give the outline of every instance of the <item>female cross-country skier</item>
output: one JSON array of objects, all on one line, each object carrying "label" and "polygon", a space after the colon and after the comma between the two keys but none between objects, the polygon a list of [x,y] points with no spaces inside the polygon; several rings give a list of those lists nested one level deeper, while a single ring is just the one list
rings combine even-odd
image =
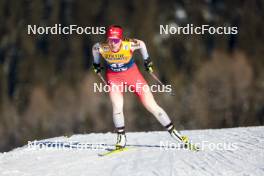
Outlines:
[{"label": "female cross-country skier", "polygon": [[[122,27],[115,25],[111,25],[107,30],[107,41],[105,42],[95,44],[92,49],[93,57],[93,68],[95,73],[100,74],[101,71],[100,58],[103,58],[105,60],[107,68],[106,72],[106,76],[107,82],[110,87],[110,93],[109,93],[112,104],[113,110],[113,121],[117,132],[117,136],[116,149],[124,148],[126,144],[125,125],[124,121],[123,106],[123,88],[116,89],[112,88],[116,85],[124,85],[133,87],[135,91],[134,92],[139,98],[142,103],[146,109],[154,115],[161,125],[165,127],[173,138],[182,142],[185,144],[189,144],[187,137],[181,135],[175,128],[172,122],[165,111],[157,104],[154,98],[150,89],[143,90],[143,86],[149,86],[143,77],[134,61],[133,56],[133,52],[138,49],[141,53],[144,61],[145,70],[149,72],[153,72],[153,65],[147,51],[145,43],[143,41],[136,39],[123,39],[123,31]],[[138,84],[141,87],[137,87]]]}]

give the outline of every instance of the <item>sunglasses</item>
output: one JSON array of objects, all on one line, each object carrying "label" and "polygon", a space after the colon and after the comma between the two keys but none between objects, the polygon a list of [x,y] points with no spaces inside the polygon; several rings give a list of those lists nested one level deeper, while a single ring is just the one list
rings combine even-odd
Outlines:
[{"label": "sunglasses", "polygon": [[109,39],[109,42],[113,43],[112,42],[116,44],[120,42],[122,40],[120,39]]}]

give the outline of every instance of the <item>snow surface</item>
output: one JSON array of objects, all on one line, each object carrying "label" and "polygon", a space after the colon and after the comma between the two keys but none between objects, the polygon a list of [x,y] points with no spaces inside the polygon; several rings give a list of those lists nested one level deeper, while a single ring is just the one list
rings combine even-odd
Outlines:
[{"label": "snow surface", "polygon": [[[175,145],[175,143],[168,134],[167,132],[140,132],[127,134],[128,144],[131,148],[130,150],[109,156],[100,157],[98,154],[105,152],[107,149],[112,148],[115,141],[116,135],[112,133],[98,134],[84,134],[74,135],[70,137],[61,137],[42,140],[36,144],[43,143],[36,148],[31,148],[25,146],[6,153],[0,153],[0,175],[3,176],[111,176],[173,176],[177,175],[182,176],[187,175],[200,176],[215,175],[236,175],[243,176],[254,175],[264,176],[264,126],[260,127],[252,127],[209,130],[202,130],[182,131],[181,133],[190,137],[192,141],[201,147],[203,142],[205,145],[202,151],[196,152],[183,149]],[[77,148],[78,144],[88,144],[82,148]],[[219,148],[212,149],[214,144],[218,144]],[[166,142],[174,145],[165,146]]]}]

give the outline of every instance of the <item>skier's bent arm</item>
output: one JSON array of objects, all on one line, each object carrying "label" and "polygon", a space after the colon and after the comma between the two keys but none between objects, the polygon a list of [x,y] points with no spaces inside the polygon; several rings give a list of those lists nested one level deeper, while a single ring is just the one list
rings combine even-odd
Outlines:
[{"label": "skier's bent arm", "polygon": [[138,50],[139,49],[142,56],[144,60],[146,60],[150,57],[149,56],[145,43],[141,40],[136,39],[132,39],[132,43],[131,45],[132,51]]},{"label": "skier's bent arm", "polygon": [[149,56],[145,43],[142,41],[137,39],[133,39],[132,41],[132,45],[131,46],[133,51],[139,49],[144,61],[144,64],[146,71],[151,72],[149,73],[153,72],[153,64]]}]

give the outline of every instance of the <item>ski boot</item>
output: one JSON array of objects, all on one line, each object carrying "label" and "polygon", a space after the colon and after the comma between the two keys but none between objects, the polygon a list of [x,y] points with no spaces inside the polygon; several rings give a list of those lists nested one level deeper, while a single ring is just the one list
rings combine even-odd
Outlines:
[{"label": "ski boot", "polygon": [[125,132],[117,132],[117,139],[116,146],[115,144],[116,149],[120,149],[125,148],[126,144],[126,137]]},{"label": "ski boot", "polygon": [[168,129],[168,131],[170,134],[174,139],[179,141],[183,143],[185,148],[189,149],[193,151],[199,151],[199,148],[195,146],[196,145],[190,143],[189,138],[187,136],[183,136],[177,131],[173,125],[170,126],[172,127]]}]

